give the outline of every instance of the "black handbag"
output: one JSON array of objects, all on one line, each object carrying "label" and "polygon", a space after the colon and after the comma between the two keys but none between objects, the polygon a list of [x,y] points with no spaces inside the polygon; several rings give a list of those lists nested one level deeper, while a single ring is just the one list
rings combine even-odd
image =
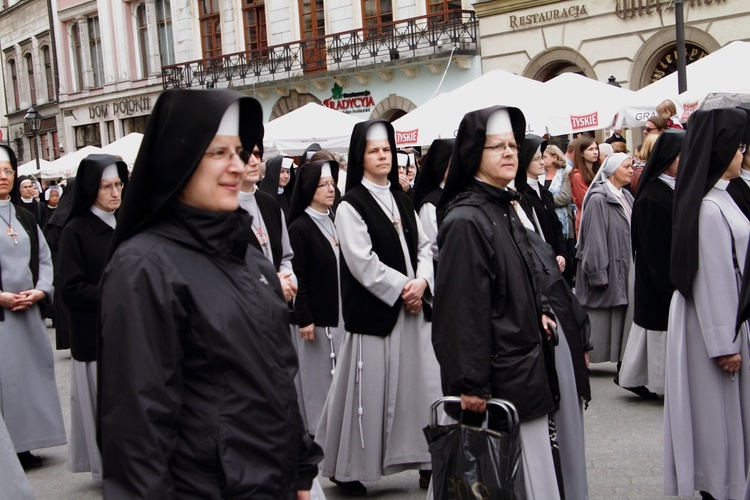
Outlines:
[{"label": "black handbag", "polygon": [[520,456],[521,452],[519,433],[519,417],[514,405],[508,401],[499,399],[489,399],[488,408],[495,406],[505,413],[507,428],[503,430],[496,430],[462,424],[462,417],[457,424],[437,425],[437,408],[444,403],[460,403],[460,397],[442,397],[431,405],[430,425],[424,428],[432,460],[433,495],[435,500],[462,500],[466,499],[495,500],[517,500],[525,497]]}]

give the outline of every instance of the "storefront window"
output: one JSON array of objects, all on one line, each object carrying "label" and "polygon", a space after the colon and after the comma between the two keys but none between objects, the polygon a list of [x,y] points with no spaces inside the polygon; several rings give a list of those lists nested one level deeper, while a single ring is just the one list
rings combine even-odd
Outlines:
[{"label": "storefront window", "polygon": [[36,85],[34,73],[33,62],[31,54],[26,54],[24,57],[26,63],[28,78],[28,84],[30,101],[32,105],[36,105]]},{"label": "storefront window", "polygon": [[114,121],[106,121],[105,124],[107,131],[107,142],[108,144],[114,142],[116,139],[115,129],[115,125]]},{"label": "storefront window", "polygon": [[147,114],[146,116],[140,116],[128,118],[122,120],[123,136],[134,132],[143,133],[145,132],[147,122],[149,118]]},{"label": "storefront window", "polygon": [[169,0],[157,0],[156,5],[156,11],[158,34],[159,48],[162,66],[174,64],[175,60],[172,30],[171,5]]},{"label": "storefront window", "polygon": [[104,83],[104,67],[100,29],[97,15],[88,19],[87,23],[88,25],[89,45],[94,83],[93,81],[94,87],[102,87]]},{"label": "storefront window", "polygon": [[97,123],[75,127],[74,126],[75,141],[77,150],[89,145],[101,147],[101,136],[99,124]]},{"label": "storefront window", "polygon": [[243,15],[245,36],[246,48],[247,52],[257,49],[267,47],[267,36],[264,0],[243,0]]},{"label": "storefront window", "polygon": [[149,45],[148,44],[148,28],[146,10],[146,4],[140,4],[136,9],[137,30],[139,46],[141,68],[142,70],[142,78],[146,78],[148,75],[150,70],[148,60]]},{"label": "storefront window", "polygon": [[219,0],[199,0],[200,13],[199,18],[202,44],[203,58],[206,59],[222,55],[221,40],[221,25],[219,5]]}]

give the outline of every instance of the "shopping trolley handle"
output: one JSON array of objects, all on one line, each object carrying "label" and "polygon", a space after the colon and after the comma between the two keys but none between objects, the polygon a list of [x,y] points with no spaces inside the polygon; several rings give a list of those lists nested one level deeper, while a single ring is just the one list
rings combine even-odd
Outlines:
[{"label": "shopping trolley handle", "polygon": [[[518,412],[514,404],[510,401],[498,398],[492,398],[486,401],[488,405],[493,405],[497,406],[505,411],[510,429],[519,424],[519,417]],[[438,407],[442,404],[451,403],[461,403],[461,397],[455,396],[445,396],[435,400],[431,405],[430,414],[430,423],[433,427],[438,424],[437,411]]]}]

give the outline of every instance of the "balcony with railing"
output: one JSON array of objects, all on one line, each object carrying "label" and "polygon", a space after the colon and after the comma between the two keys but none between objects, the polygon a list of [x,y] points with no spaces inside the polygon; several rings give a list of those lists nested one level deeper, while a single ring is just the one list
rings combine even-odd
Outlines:
[{"label": "balcony with railing", "polygon": [[397,60],[402,64],[404,59],[440,55],[446,56],[452,52],[456,55],[478,55],[478,42],[477,23],[474,11],[453,10],[371,26],[353,30],[269,47],[162,67],[163,88],[220,87],[231,85],[237,87],[265,82],[270,82],[319,73],[365,67]]}]

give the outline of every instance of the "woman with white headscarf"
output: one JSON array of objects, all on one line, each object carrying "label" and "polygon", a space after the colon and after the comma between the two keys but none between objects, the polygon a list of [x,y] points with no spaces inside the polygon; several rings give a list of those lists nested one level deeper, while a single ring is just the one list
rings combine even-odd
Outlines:
[{"label": "woman with white headscarf", "polygon": [[633,201],[632,195],[624,188],[631,180],[633,170],[631,158],[623,153],[615,153],[608,157],[592,182],[583,201],[578,247],[579,264],[576,277],[576,295],[591,319],[591,342],[595,349],[589,353],[591,362],[620,362],[627,338],[626,334],[632,321],[632,314],[629,307],[633,281],[630,276],[632,270],[631,235],[630,229]]}]

